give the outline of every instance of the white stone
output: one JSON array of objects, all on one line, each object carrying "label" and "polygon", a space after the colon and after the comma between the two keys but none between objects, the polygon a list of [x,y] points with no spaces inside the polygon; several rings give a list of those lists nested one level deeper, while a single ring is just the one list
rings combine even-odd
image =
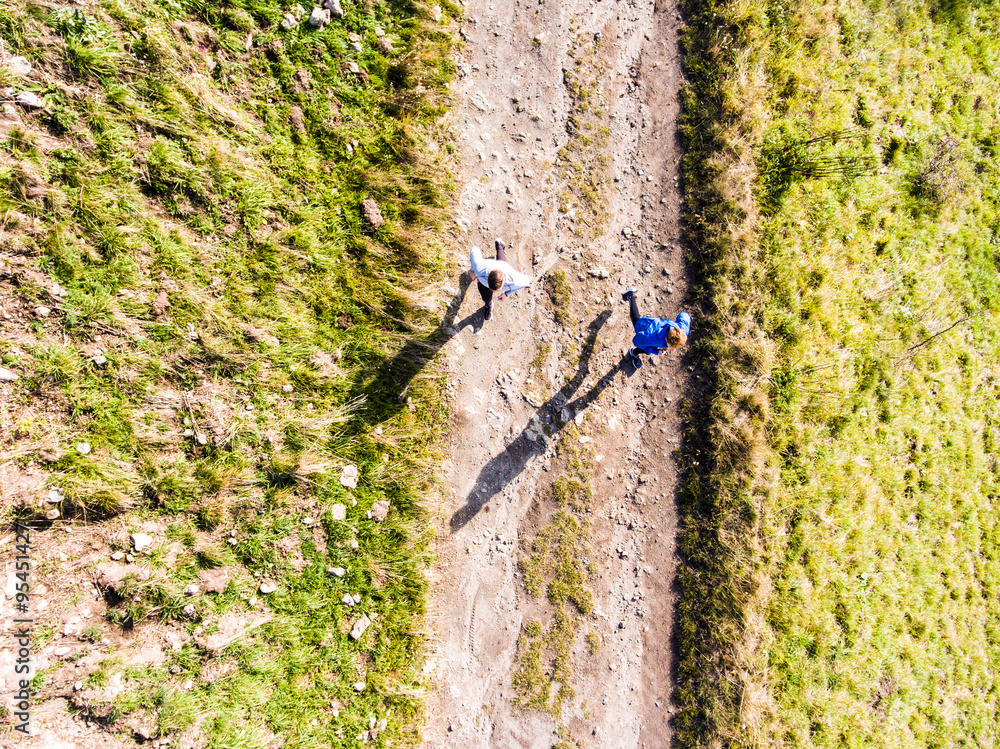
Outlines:
[{"label": "white stone", "polygon": [[28,110],[43,109],[44,107],[44,103],[42,99],[32,92],[22,92],[15,95],[14,102]]},{"label": "white stone", "polygon": [[319,7],[313,7],[308,21],[311,26],[315,28],[320,29],[330,23],[330,11]]},{"label": "white stone", "polygon": [[26,76],[31,73],[32,67],[29,61],[24,56],[15,56],[6,60],[6,65],[8,69],[13,75],[22,76]]},{"label": "white stone", "polygon": [[348,465],[343,468],[339,481],[343,487],[350,489],[356,488],[358,480],[358,468],[354,465]]},{"label": "white stone", "polygon": [[342,521],[346,519],[346,506],[340,503],[336,503],[331,508],[331,515],[333,520],[338,521]]},{"label": "white stone", "polygon": [[340,567],[332,567],[328,569],[329,573],[339,578],[345,577],[346,572],[345,568]]},{"label": "white stone", "polygon": [[139,532],[131,534],[130,539],[134,549],[138,552],[143,550],[150,546],[153,540],[149,534]]},{"label": "white stone", "polygon": [[276,583],[269,581],[261,584],[259,588],[260,593],[266,595],[272,593],[276,591],[278,587]]},{"label": "white stone", "polygon": [[18,380],[18,375],[4,368],[0,368],[0,382],[13,382]]},{"label": "white stone", "polygon": [[350,637],[355,640],[359,639],[370,625],[372,621],[366,616],[362,614],[362,617],[355,622],[350,633]]}]

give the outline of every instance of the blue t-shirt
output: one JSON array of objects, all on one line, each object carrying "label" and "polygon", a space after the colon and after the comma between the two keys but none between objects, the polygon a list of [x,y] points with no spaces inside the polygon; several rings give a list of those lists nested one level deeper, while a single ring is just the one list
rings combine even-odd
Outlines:
[{"label": "blue t-shirt", "polygon": [[634,347],[649,354],[660,353],[657,349],[664,349],[668,347],[666,341],[667,333],[670,328],[677,328],[687,336],[690,330],[691,319],[689,313],[682,312],[677,315],[676,321],[649,317],[642,317],[634,324],[635,334],[632,342]]}]

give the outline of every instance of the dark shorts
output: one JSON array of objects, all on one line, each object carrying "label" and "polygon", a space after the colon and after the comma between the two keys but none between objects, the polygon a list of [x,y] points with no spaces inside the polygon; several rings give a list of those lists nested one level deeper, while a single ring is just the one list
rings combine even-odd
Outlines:
[{"label": "dark shorts", "polygon": [[[478,290],[484,303],[488,304],[492,301],[494,293],[490,288],[477,281]],[[496,259],[507,263],[507,258],[504,250],[498,248],[497,252]]]}]

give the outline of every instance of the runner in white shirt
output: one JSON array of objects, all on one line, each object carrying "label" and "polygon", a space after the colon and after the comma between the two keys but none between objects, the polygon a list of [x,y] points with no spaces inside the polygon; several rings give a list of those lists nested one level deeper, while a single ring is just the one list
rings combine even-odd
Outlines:
[{"label": "runner in white shirt", "polygon": [[484,320],[491,320],[492,314],[494,292],[498,292],[501,299],[526,287],[534,278],[514,270],[507,261],[504,242],[496,238],[495,243],[497,256],[495,260],[484,259],[478,246],[472,247],[470,254],[471,271],[470,276],[478,281],[478,288],[485,305],[484,312]]}]

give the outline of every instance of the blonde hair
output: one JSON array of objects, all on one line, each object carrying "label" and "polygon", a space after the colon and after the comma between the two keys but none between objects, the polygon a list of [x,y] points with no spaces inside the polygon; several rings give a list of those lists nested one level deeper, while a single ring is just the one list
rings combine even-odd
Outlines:
[{"label": "blonde hair", "polygon": [[685,333],[679,329],[671,327],[668,331],[666,338],[666,341],[669,348],[674,349],[680,348],[682,346],[686,343],[687,337]]}]

